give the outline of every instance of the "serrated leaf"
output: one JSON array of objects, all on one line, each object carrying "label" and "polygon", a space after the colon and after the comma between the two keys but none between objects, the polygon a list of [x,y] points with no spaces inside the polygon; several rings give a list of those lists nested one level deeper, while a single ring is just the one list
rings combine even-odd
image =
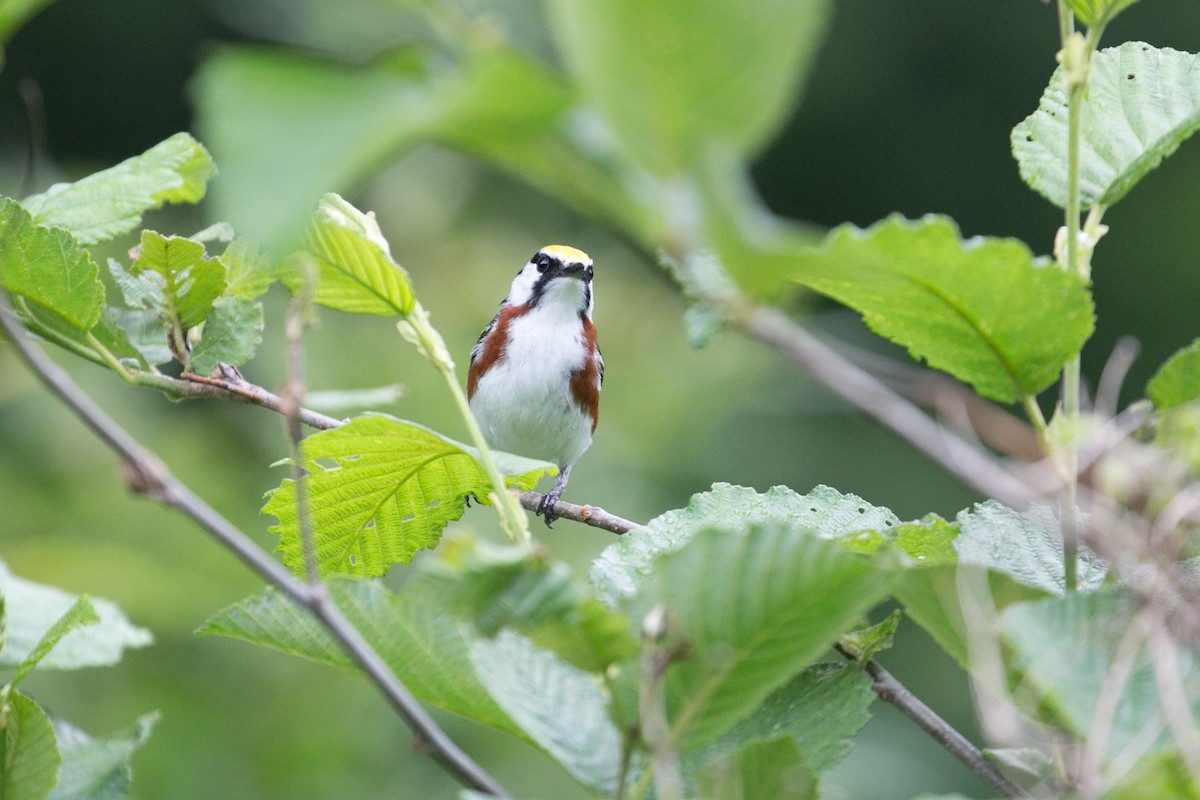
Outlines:
[{"label": "serrated leaf", "polygon": [[656,604],[679,616],[688,648],[688,659],[674,664],[667,675],[676,739],[700,744],[722,735],[824,651],[886,593],[889,576],[867,557],[855,555],[812,531],[776,523],[744,529],[707,528],[696,533],[679,549],[656,559],[649,584],[634,598],[630,614],[639,620]]},{"label": "serrated leaf", "polygon": [[[1156,48],[1141,42],[1130,42],[1094,53],[1088,87],[1081,109],[1080,192],[1082,207],[1114,204],[1200,127],[1200,59],[1195,55],[1166,48]],[[1067,96],[1061,66],[1052,76],[1035,112],[1014,128],[1011,135],[1012,150],[1026,184],[1063,209],[1067,201]]]},{"label": "serrated leaf", "polygon": [[819,796],[817,777],[804,762],[794,740],[785,737],[762,741],[755,741],[707,766],[701,771],[698,782],[700,797],[740,798],[738,800],[817,800]]},{"label": "serrated leaf", "polygon": [[392,259],[389,246],[380,229],[373,212],[364,213],[333,193],[325,195],[310,223],[303,248],[296,255],[292,271],[283,275],[284,283],[295,292],[308,278],[314,280],[313,301],[343,312],[406,317],[415,308],[415,298],[407,272]]},{"label": "serrated leaf", "polygon": [[225,286],[225,269],[219,259],[206,257],[204,245],[179,236],[165,236],[149,230],[142,232],[139,256],[133,266],[134,272],[158,274],[162,279],[161,301],[169,323],[185,332],[203,321],[212,309],[214,301],[223,294]]},{"label": "serrated leaf", "polygon": [[621,737],[609,714],[608,699],[597,677],[573,667],[550,652],[537,649],[525,638],[511,631],[503,631],[495,639],[476,641],[470,652],[476,676],[503,710],[532,740],[553,757],[577,780],[597,795],[611,796],[617,787],[621,757]]},{"label": "serrated leaf", "polygon": [[19,297],[14,306],[18,315],[29,331],[49,341],[72,350],[107,366],[96,352],[93,338],[120,360],[129,361],[140,364],[141,358],[139,353],[127,337],[117,321],[114,307],[106,305],[102,308],[99,320],[89,331],[81,330],[58,314],[38,304]]},{"label": "serrated leaf", "polygon": [[1147,385],[1146,394],[1159,409],[1171,408],[1192,402],[1200,397],[1200,338],[1172,355],[1156,372]]},{"label": "serrated leaf", "polygon": [[604,550],[591,566],[589,576],[599,598],[613,606],[622,598],[634,595],[651,570],[651,564],[658,555],[675,550],[684,545],[699,529],[714,527],[743,533],[754,525],[779,524],[812,530],[822,537],[834,539],[853,532],[891,529],[900,521],[889,509],[874,506],[852,494],[844,494],[821,484],[804,496],[786,487],[773,487],[763,494],[749,488],[716,482],[710,491],[694,495],[686,508],[667,512],[625,535]]},{"label": "serrated leaf", "polygon": [[832,230],[821,247],[793,254],[791,278],[856,310],[876,333],[907,348],[911,355],[974,386],[981,395],[1004,402],[1035,395],[1057,379],[1063,365],[1077,354],[1093,330],[1092,301],[1084,279],[1037,260],[1024,244],[1013,239],[980,238],[964,241],[952,219],[932,216],[913,222],[894,215],[864,231],[848,224]]},{"label": "serrated leaf", "polygon": [[207,182],[216,171],[208,152],[188,133],[177,133],[144,153],[73,183],[56,184],[43,193],[26,198],[23,203],[39,224],[60,227],[69,231],[83,244],[97,244],[133,230],[140,224],[143,213],[167,203],[195,203],[204,197]]},{"label": "serrated leaf", "polygon": [[244,239],[237,239],[230,243],[221,256],[221,261],[225,265],[227,281],[226,294],[235,297],[250,299],[256,299],[266,292],[277,277],[273,262],[254,245]]},{"label": "serrated leaf", "polygon": [[[960,563],[987,567],[1008,575],[1024,585],[1055,594],[1063,594],[1065,587],[1063,548],[1061,524],[1049,507],[1036,505],[1024,512],[1017,512],[994,501],[987,501],[957,515],[960,533],[953,543]],[[1081,546],[1078,555],[1077,573],[1079,590],[1099,587],[1107,573],[1107,566],[1085,546]]]},{"label": "serrated leaf", "polygon": [[733,4],[719,0],[673,0],[648,3],[641,0],[612,0],[602,3],[583,3],[560,0],[549,5],[559,50],[588,102],[600,109],[620,140],[644,167],[661,177],[673,177],[698,163],[707,145],[719,143],[751,157],[761,149],[784,121],[797,100],[804,76],[822,38],[829,7],[823,0],[801,0],[789,3],[755,0]]},{"label": "serrated leaf", "polygon": [[[1000,630],[1014,650],[1026,684],[1036,687],[1062,723],[1079,736],[1087,735],[1099,706],[1112,700],[1106,681],[1119,657],[1122,641],[1140,628],[1138,599],[1126,590],[1108,588],[1091,592],[1081,592],[1010,606],[1000,617]],[[1147,725],[1156,725],[1161,733],[1167,728],[1160,714],[1160,694],[1145,642],[1135,639],[1129,678],[1121,689],[1109,727],[1107,754],[1114,756],[1135,741],[1145,739]],[[1178,660],[1184,685],[1191,685],[1200,675],[1200,668],[1195,659],[1186,656]],[[1193,697],[1191,714],[1200,713],[1200,702]],[[1190,653],[1185,647],[1180,654]]]},{"label": "serrated leaf", "polygon": [[134,752],[146,742],[159,716],[153,712],[142,717],[131,727],[107,737],[95,739],[65,721],[57,720],[53,723],[62,760],[56,785],[47,800],[124,800],[130,796],[132,785],[132,771],[130,761]]},{"label": "serrated leaf", "polygon": [[45,800],[56,783],[60,760],[54,730],[44,711],[31,699],[19,693],[13,693],[4,707],[5,726],[0,732],[4,739],[4,758],[0,763],[0,795],[6,800]]},{"label": "serrated leaf", "polygon": [[17,666],[9,686],[15,687],[43,660],[64,637],[82,626],[100,624],[100,617],[88,597],[85,595],[77,597],[74,603],[51,626],[25,658]]},{"label": "serrated leaf", "polygon": [[[503,712],[476,677],[470,654],[476,636],[471,626],[421,601],[419,586],[398,597],[377,582],[333,575],[326,584],[335,603],[418,699],[476,722],[523,737],[520,729]],[[322,663],[348,669],[355,668],[352,661],[321,624],[304,609],[270,589],[217,612],[197,633],[223,635]]]},{"label": "serrated leaf", "polygon": [[495,636],[502,628],[510,628],[530,638],[535,645],[550,651],[586,672],[601,673],[610,665],[631,658],[638,651],[626,617],[609,609],[572,582],[568,567],[524,546],[498,546],[475,540],[456,539],[443,544],[438,559],[424,569],[423,591],[452,613],[468,618],[485,637]]},{"label": "serrated leaf", "polygon": [[0,287],[37,303],[56,313],[81,331],[90,330],[99,319],[105,296],[104,286],[99,279],[99,268],[91,257],[67,231],[37,225],[26,209],[11,199],[0,197],[0,282]]},{"label": "serrated leaf", "polygon": [[[7,643],[0,655],[0,668],[15,667],[28,658],[48,631],[77,602],[78,597],[55,587],[28,581],[14,575],[0,562],[0,590],[6,598],[8,614]],[[74,669],[86,666],[110,665],[118,662],[125,648],[146,646],[153,641],[149,631],[132,625],[115,604],[102,598],[92,598],[91,602],[100,618],[99,624],[77,629],[66,635],[39,663],[39,669]]]},{"label": "serrated leaf", "polygon": [[240,297],[225,296],[217,299],[207,317],[201,338],[193,346],[188,368],[192,371],[202,375],[209,375],[219,362],[239,366],[252,358],[262,340],[262,333],[264,325],[262,305],[257,301]]},{"label": "serrated leaf", "polygon": [[[462,516],[468,494],[484,500],[492,489],[488,476],[474,456],[474,450],[421,426],[379,413],[356,418],[339,428],[314,434],[303,441],[307,493],[319,569],[324,573],[338,572],[362,575],[383,575],[392,563],[407,563],[421,549],[435,547],[446,524]],[[289,567],[299,572],[305,566],[292,479],[271,492],[262,511],[280,520],[270,531],[280,536],[279,549]],[[497,463],[511,486],[528,490],[553,469],[549,464],[500,453]]]}]

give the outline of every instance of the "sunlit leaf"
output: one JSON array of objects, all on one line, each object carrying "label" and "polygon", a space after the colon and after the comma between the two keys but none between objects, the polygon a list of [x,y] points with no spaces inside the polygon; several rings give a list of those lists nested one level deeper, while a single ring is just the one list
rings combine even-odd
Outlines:
[{"label": "sunlit leaf", "polygon": [[132,785],[132,769],[130,763],[133,753],[147,741],[159,715],[151,713],[142,717],[131,727],[107,737],[95,738],[89,736],[81,730],[61,720],[55,720],[53,724],[62,760],[59,770],[58,781],[47,800],[124,800],[130,796]]},{"label": "sunlit leaf", "polygon": [[1170,408],[1192,402],[1200,397],[1200,338],[1190,345],[1178,351],[1159,368],[1146,387],[1146,395],[1161,409]]},{"label": "sunlit leaf", "polygon": [[[392,563],[407,563],[420,549],[435,547],[445,526],[462,515],[468,495],[486,500],[492,484],[471,449],[419,425],[377,414],[359,417],[336,429],[317,433],[304,440],[303,451],[307,470],[306,487],[320,571],[382,576]],[[296,571],[303,571],[304,559],[295,500],[295,483],[289,479],[271,493],[262,511],[280,520],[271,530],[280,536],[279,548],[287,564]],[[527,490],[554,467],[540,462],[502,454],[499,465],[510,484]]]},{"label": "sunlit leaf", "polygon": [[90,330],[99,319],[105,296],[104,286],[99,279],[99,268],[90,256],[68,232],[36,225],[28,212],[13,200],[0,197],[0,277],[0,287],[45,307],[82,331]]},{"label": "sunlit leaf", "polygon": [[195,203],[204,197],[207,183],[215,172],[215,167],[206,150],[187,133],[178,133],[138,156],[132,157],[111,168],[95,173],[73,183],[56,184],[43,193],[26,198],[23,203],[39,224],[63,228],[71,232],[82,244],[95,244],[134,230],[139,224],[145,212],[167,203]]},{"label": "sunlit leaf", "polygon": [[264,323],[262,305],[257,301],[240,297],[225,296],[215,301],[207,317],[201,338],[192,348],[189,369],[199,374],[206,375],[212,372],[218,362],[239,366],[252,358],[261,342]]},{"label": "sunlit leaf", "polygon": [[237,298],[255,299],[264,294],[277,277],[275,268],[270,259],[251,243],[244,239],[237,239],[230,243],[221,256],[221,261],[225,265],[227,282],[226,294]]},{"label": "sunlit leaf", "polygon": [[[1200,60],[1196,55],[1137,42],[1130,42],[1095,53],[1088,87],[1081,111],[1080,195],[1083,207],[1114,204],[1200,127]],[[1065,208],[1067,201],[1067,95],[1061,68],[1053,74],[1035,112],[1014,128],[1011,137],[1012,149],[1025,182],[1056,205]],[[1075,0],[1090,5],[1121,5],[1110,0]]]},{"label": "sunlit leaf", "polygon": [[1067,4],[1080,21],[1089,26],[1094,26],[1098,24],[1105,24],[1126,8],[1134,4],[1138,0],[1066,0]]},{"label": "sunlit leaf", "polygon": [[793,279],[857,310],[874,332],[908,348],[912,355],[973,385],[982,395],[1005,403],[1036,394],[1056,380],[1064,364],[1077,354],[1093,330],[1092,302],[1085,280],[1036,259],[1025,245],[1013,239],[963,239],[951,219],[931,216],[915,222],[893,216],[863,231],[849,224],[833,230],[820,248],[795,253],[791,266]]}]

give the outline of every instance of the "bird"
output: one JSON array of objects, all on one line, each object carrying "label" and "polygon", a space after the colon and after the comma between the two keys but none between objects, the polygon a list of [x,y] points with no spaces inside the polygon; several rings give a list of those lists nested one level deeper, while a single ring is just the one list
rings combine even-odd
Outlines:
[{"label": "bird", "polygon": [[565,489],[573,466],[589,447],[598,421],[599,396],[604,378],[604,363],[592,318],[594,303],[592,259],[582,251],[566,245],[550,245],[540,248],[517,274],[498,312],[481,333],[471,353],[467,384],[468,403],[487,443],[499,450],[555,463],[559,469],[553,488],[543,496],[536,510],[548,527],[556,517],[552,510]]}]

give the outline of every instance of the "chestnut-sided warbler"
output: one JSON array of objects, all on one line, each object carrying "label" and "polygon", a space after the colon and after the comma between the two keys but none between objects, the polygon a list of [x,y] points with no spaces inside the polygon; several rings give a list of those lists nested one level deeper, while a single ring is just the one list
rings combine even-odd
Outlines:
[{"label": "chestnut-sided warbler", "polygon": [[591,316],[594,304],[592,259],[579,249],[553,244],[540,249],[518,273],[498,313],[484,329],[472,351],[467,386],[470,407],[488,443],[497,449],[557,464],[559,472],[553,488],[543,496],[537,510],[549,526],[554,518],[552,508],[566,487],[572,467],[590,445],[597,422],[599,396],[605,372]]}]

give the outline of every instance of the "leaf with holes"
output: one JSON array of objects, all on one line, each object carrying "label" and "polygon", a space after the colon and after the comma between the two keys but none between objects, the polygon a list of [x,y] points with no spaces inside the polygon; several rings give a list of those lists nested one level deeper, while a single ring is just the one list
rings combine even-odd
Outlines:
[{"label": "leaf with holes", "polygon": [[1064,364],[1077,354],[1093,330],[1093,305],[1086,281],[1035,258],[1025,245],[1013,239],[979,238],[964,241],[952,219],[932,215],[914,223],[894,215],[864,231],[848,224],[833,230],[820,248],[793,253],[789,269],[793,279],[858,311],[874,332],[906,347],[913,356],[974,386],[981,394],[1004,403],[1035,395],[1056,380]]},{"label": "leaf with holes", "polygon": [[204,147],[187,133],[178,133],[138,156],[69,184],[63,183],[52,185],[46,192],[26,198],[23,203],[39,224],[67,229],[83,244],[96,244],[136,229],[146,211],[160,207],[165,203],[196,203],[204,197],[208,180],[215,174],[215,166]]},{"label": "leaf with holes", "polygon": [[[445,526],[462,515],[468,495],[485,500],[493,487],[472,449],[426,428],[385,415],[375,414],[359,417],[338,428],[309,436],[303,446],[306,487],[319,569],[323,572],[382,576],[393,563],[408,563],[420,549],[435,547]],[[278,547],[287,565],[299,573],[305,566],[296,506],[295,485],[289,478],[270,494],[262,511],[280,520],[270,530],[281,537]],[[550,464],[498,453],[498,465],[511,486],[526,490],[555,468]]]},{"label": "leaf with holes", "polygon": [[[1132,41],[1117,46],[1095,53],[1088,88],[1081,110],[1080,194],[1083,207],[1114,204],[1200,127],[1200,56]],[[1012,150],[1025,183],[1059,207],[1067,206],[1067,97],[1061,67],[1052,76],[1036,111],[1015,127],[1011,135]]]}]

